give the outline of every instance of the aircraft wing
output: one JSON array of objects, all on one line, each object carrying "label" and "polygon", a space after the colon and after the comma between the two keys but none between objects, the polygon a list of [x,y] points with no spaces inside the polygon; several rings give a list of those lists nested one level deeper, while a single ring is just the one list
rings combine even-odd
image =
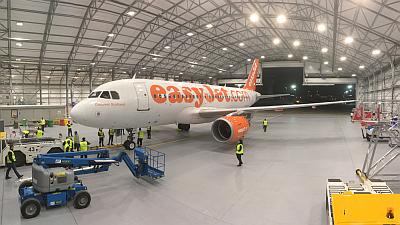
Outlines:
[{"label": "aircraft wing", "polygon": [[272,95],[262,95],[257,97],[257,100],[264,99],[273,98],[286,96],[290,96],[290,94],[274,94]]},{"label": "aircraft wing", "polygon": [[271,111],[280,109],[284,109],[303,108],[320,106],[336,104],[351,103],[357,101],[355,100],[348,100],[347,101],[343,101],[323,102],[317,103],[295,104],[286,105],[264,106],[256,107],[234,108],[201,108],[198,113],[201,117],[210,118],[214,117],[223,116],[232,113],[250,113],[264,111]]}]

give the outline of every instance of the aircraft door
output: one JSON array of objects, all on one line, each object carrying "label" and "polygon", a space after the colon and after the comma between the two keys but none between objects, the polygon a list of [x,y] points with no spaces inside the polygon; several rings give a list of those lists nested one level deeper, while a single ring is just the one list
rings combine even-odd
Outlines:
[{"label": "aircraft door", "polygon": [[149,99],[147,89],[145,83],[134,83],[137,99],[137,110],[140,111],[147,111],[150,109],[149,106]]}]

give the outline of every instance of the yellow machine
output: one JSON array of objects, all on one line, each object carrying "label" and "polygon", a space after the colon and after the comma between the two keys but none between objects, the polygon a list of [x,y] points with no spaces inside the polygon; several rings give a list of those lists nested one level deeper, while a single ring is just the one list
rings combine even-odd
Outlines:
[{"label": "yellow machine", "polygon": [[361,184],[354,182],[345,183],[338,179],[328,179],[326,197],[326,203],[328,214],[329,225],[400,225],[400,194],[394,194],[391,189],[387,186],[386,182],[379,180],[370,180],[359,170],[355,171],[361,180]]}]

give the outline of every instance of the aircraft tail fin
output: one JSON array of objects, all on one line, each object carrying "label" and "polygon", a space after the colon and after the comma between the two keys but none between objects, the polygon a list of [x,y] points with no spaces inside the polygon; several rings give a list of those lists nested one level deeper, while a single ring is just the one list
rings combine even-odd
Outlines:
[{"label": "aircraft tail fin", "polygon": [[257,57],[253,62],[252,67],[251,69],[247,80],[246,83],[243,88],[244,89],[255,91],[256,87],[256,83],[259,67],[259,60]]}]

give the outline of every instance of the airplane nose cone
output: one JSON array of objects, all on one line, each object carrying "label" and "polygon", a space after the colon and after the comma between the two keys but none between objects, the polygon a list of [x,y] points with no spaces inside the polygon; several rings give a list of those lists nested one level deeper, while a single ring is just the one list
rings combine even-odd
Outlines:
[{"label": "airplane nose cone", "polygon": [[71,113],[70,113],[73,120],[79,123],[82,123],[83,121],[83,116],[84,112],[82,112],[82,106],[81,108],[80,103],[76,104],[71,110]]}]

